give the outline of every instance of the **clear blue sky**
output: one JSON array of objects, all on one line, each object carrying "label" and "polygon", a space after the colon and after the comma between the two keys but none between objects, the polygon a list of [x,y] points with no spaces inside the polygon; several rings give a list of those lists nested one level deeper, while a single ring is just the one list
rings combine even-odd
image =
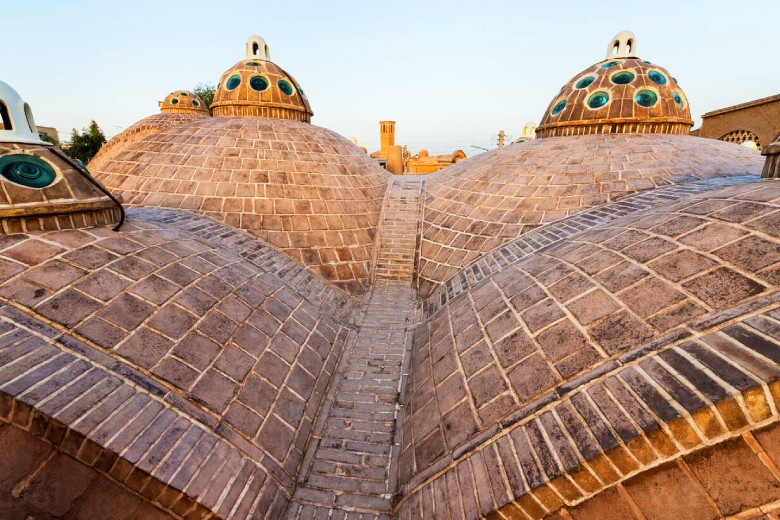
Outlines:
[{"label": "clear blue sky", "polygon": [[66,132],[96,119],[109,136],[145,116],[157,113],[157,102],[174,89],[191,89],[197,82],[216,82],[222,72],[244,57],[244,42],[250,34],[259,34],[268,42],[273,60],[294,76],[306,91],[315,113],[313,123],[357,139],[371,150],[378,148],[378,120],[397,120],[396,143],[440,153],[459,147],[472,154],[471,144],[488,146],[499,129],[518,136],[525,121],[539,121],[553,95],[576,73],[602,59],[611,36],[624,29],[636,33],[638,55],[665,67],[679,80],[688,97],[698,126],[702,112],[780,93],[780,66],[775,59],[780,35],[780,1],[542,1],[285,1],[71,1],[65,2],[0,0],[3,29],[0,33],[0,79],[14,86],[33,108],[37,123]]}]

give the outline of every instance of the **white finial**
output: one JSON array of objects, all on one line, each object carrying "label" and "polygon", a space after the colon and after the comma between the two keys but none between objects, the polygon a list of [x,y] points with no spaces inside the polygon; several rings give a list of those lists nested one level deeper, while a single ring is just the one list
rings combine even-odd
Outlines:
[{"label": "white finial", "polygon": [[629,31],[620,31],[612,40],[607,49],[606,59],[636,57],[636,39],[633,33]]},{"label": "white finial", "polygon": [[265,41],[260,36],[254,35],[249,37],[246,44],[246,59],[255,59],[269,61],[271,60],[269,48]]},{"label": "white finial", "polygon": [[41,144],[49,144],[41,139],[34,121],[31,109],[28,104],[23,101],[20,96],[14,89],[4,82],[0,81],[0,122],[3,126],[0,129],[0,142],[15,142]]}]

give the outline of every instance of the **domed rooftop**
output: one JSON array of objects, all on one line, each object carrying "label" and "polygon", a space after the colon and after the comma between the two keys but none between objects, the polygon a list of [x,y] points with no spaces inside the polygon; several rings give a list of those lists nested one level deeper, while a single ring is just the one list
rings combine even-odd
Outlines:
[{"label": "domed rooftop", "polygon": [[650,133],[687,134],[693,125],[686,96],[671,73],[662,67],[636,56],[636,37],[631,32],[620,32],[612,41],[607,50],[606,58],[573,77],[552,100],[537,130],[538,137],[603,133]]},{"label": "domed rooftop", "polygon": [[160,110],[163,113],[201,113],[205,115],[209,115],[208,108],[201,98],[190,91],[178,90],[167,95],[163,101],[159,102]]},{"label": "domed rooftop", "polygon": [[24,102],[17,92],[6,83],[0,82],[0,193],[0,234],[12,234],[41,229],[49,230],[68,229],[107,224],[115,224],[123,218],[121,204],[115,199],[79,165],[57,148],[40,139],[30,106]]},{"label": "domed rooftop", "polygon": [[246,59],[240,61],[221,75],[211,108],[215,117],[264,117],[309,122],[313,113],[304,92],[292,76],[270,60],[270,54],[268,46],[260,36],[251,36],[246,43]]}]

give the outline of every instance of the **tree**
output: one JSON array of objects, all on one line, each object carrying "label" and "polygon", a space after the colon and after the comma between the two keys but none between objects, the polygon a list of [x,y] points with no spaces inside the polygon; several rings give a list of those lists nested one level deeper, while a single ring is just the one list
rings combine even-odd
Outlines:
[{"label": "tree", "polygon": [[83,164],[87,164],[97,153],[106,141],[105,135],[96,122],[93,119],[87,128],[83,128],[80,133],[74,128],[71,135],[70,141],[64,150],[70,157],[80,160]]},{"label": "tree", "polygon": [[212,104],[214,96],[216,91],[216,87],[211,83],[198,83],[193,90],[193,93],[201,99],[206,105],[209,109],[210,114],[211,112],[210,104]]}]

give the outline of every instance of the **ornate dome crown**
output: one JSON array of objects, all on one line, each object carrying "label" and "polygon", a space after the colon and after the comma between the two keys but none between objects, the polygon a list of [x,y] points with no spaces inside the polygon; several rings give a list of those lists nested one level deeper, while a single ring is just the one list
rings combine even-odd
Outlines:
[{"label": "ornate dome crown", "polygon": [[636,39],[632,33],[625,31],[618,34],[609,45],[605,60],[593,65],[571,79],[551,102],[537,130],[537,136],[542,137],[605,133],[648,133],[687,134],[693,125],[687,99],[674,77],[666,69],[636,57]]},{"label": "ornate dome crown", "polygon": [[207,116],[209,115],[208,108],[202,99],[190,91],[181,90],[172,92],[166,96],[164,100],[159,103],[161,113],[200,113]]},{"label": "ornate dome crown", "polygon": [[310,122],[313,113],[304,92],[291,76],[271,61],[268,46],[260,36],[251,36],[246,43],[246,58],[227,70],[220,78],[211,108],[215,117],[262,117]]}]

